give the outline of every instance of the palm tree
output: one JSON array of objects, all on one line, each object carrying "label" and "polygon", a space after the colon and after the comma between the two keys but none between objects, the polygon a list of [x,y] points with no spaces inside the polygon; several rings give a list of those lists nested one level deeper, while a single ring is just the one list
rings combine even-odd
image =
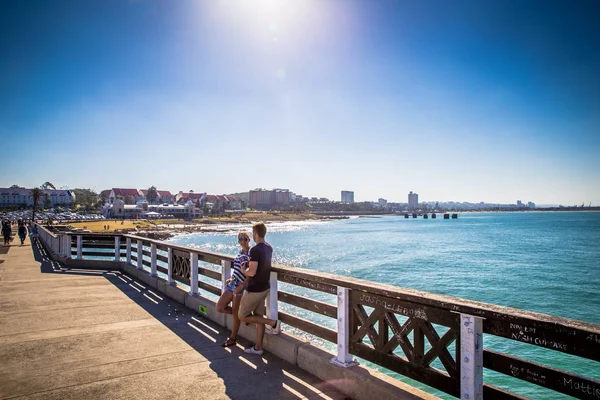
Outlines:
[{"label": "palm tree", "polygon": [[35,221],[35,214],[38,203],[40,198],[42,194],[42,190],[41,189],[36,187],[31,190],[31,194],[33,198],[33,206],[32,221]]},{"label": "palm tree", "polygon": [[56,187],[50,182],[45,182],[39,187],[43,190],[47,190],[45,189],[52,188],[54,190],[56,190]]}]

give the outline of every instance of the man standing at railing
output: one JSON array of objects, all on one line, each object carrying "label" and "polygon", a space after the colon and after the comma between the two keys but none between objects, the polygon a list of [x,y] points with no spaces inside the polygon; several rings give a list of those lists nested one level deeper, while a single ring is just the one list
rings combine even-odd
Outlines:
[{"label": "man standing at railing", "polygon": [[238,314],[241,321],[247,323],[252,323],[256,324],[256,343],[255,345],[245,349],[246,353],[262,355],[262,345],[265,329],[265,324],[276,330],[280,325],[280,320],[274,320],[264,317],[265,311],[265,301],[269,293],[270,287],[269,281],[270,277],[273,248],[265,240],[267,229],[263,221],[252,225],[253,239],[256,245],[251,248],[250,253],[250,261],[244,272],[246,276],[250,277],[246,291],[242,297]]}]

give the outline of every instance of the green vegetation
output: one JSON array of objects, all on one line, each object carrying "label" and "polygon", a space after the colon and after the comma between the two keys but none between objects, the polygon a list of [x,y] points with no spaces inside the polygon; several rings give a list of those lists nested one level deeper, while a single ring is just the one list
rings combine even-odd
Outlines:
[{"label": "green vegetation", "polygon": [[71,190],[75,196],[75,204],[76,208],[86,211],[92,211],[96,209],[103,204],[98,201],[98,194],[94,191],[90,189],[81,189],[77,188]]},{"label": "green vegetation", "polygon": [[146,198],[149,203],[150,204],[154,204],[154,203],[158,197],[158,195],[157,190],[155,186],[151,186],[148,190],[146,197]]}]

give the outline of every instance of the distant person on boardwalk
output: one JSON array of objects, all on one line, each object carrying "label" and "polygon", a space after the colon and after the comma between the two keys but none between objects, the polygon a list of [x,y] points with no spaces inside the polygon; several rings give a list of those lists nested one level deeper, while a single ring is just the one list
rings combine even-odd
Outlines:
[{"label": "distant person on boardwalk", "polygon": [[2,234],[4,239],[4,243],[5,245],[10,244],[11,228],[11,224],[8,220],[4,220],[2,226]]},{"label": "distant person on boardwalk", "polygon": [[21,241],[21,245],[23,245],[27,234],[27,230],[25,224],[21,221],[19,221],[18,228],[18,235]]},{"label": "distant person on boardwalk", "polygon": [[278,330],[280,324],[280,320],[274,320],[264,317],[265,311],[265,301],[270,289],[270,277],[273,248],[265,240],[267,229],[263,221],[253,225],[252,231],[253,235],[253,239],[256,244],[250,251],[250,261],[247,268],[243,271],[245,275],[250,277],[246,290],[242,297],[238,315],[242,322],[256,324],[256,341],[255,345],[245,349],[246,353],[261,355],[263,354],[262,345],[266,324],[273,330]]},{"label": "distant person on boardwalk", "polygon": [[[238,242],[241,248],[239,253],[234,260],[233,265],[231,278],[227,279],[225,289],[218,301],[216,307],[217,312],[231,314],[233,319],[232,330],[232,334],[221,346],[226,347],[235,346],[237,342],[237,336],[240,324],[240,320],[238,314],[240,304],[245,287],[249,280],[243,272],[248,266],[250,259],[250,238],[247,232],[240,232],[238,235]],[[228,305],[232,301],[232,308]]]},{"label": "distant person on boardwalk", "polygon": [[37,224],[34,224],[32,230],[32,234],[31,232],[30,238],[35,238],[39,237],[38,227]]}]

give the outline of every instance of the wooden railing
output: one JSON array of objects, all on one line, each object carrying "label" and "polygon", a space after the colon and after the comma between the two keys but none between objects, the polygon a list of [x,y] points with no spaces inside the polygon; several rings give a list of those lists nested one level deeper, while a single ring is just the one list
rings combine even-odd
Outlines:
[{"label": "wooden railing", "polygon": [[[337,345],[337,354],[332,361],[336,366],[353,366],[353,355],[426,384],[456,397],[467,399],[521,399],[521,395],[483,383],[483,367],[491,370],[581,399],[600,399],[600,381],[482,347],[484,334],[491,335],[600,362],[600,325],[403,288],[304,269],[277,265],[271,271],[271,294],[267,301],[268,317],[280,319],[283,323]],[[74,234],[65,239],[71,246],[68,256],[74,258],[95,257],[124,262],[142,268],[170,283],[179,282],[189,286],[191,295],[197,295],[202,290],[220,296],[224,280],[230,276],[233,257],[131,235],[93,234]],[[337,330],[279,309],[278,303],[285,303],[336,321]],[[335,305],[315,299],[316,295],[301,295],[277,289],[284,284],[305,289],[305,293],[326,293]],[[58,236],[44,233],[41,240],[56,243]]]}]

